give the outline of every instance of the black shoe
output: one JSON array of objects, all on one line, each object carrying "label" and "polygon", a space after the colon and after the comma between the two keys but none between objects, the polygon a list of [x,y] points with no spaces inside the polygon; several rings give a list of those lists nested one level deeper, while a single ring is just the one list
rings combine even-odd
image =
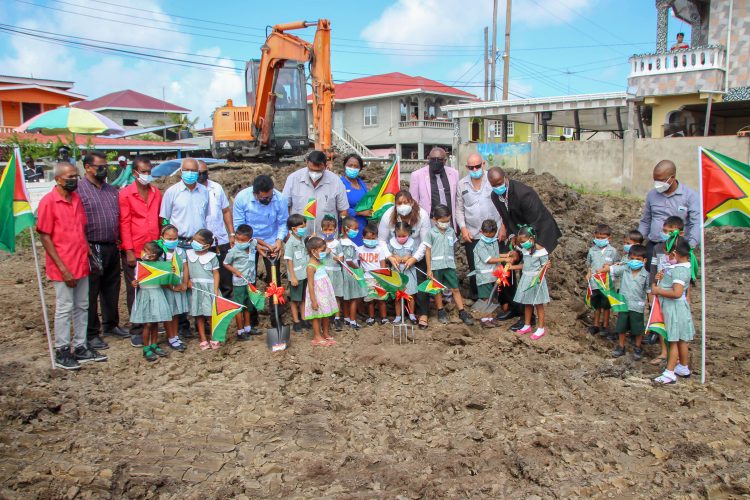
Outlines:
[{"label": "black shoe", "polygon": [[259,336],[263,335],[263,333],[260,329],[255,326],[253,326],[251,331],[247,332],[250,336]]},{"label": "black shoe", "polygon": [[[522,316],[517,322],[513,324],[510,328],[511,331],[515,332],[522,329],[525,324],[525,320]],[[536,323],[536,317],[532,316],[530,325],[535,327]]]},{"label": "black shoe", "polygon": [[633,360],[638,361],[640,361],[641,360],[643,356],[643,352],[642,348],[640,348],[636,347],[633,352]]},{"label": "black shoe", "polygon": [[136,334],[131,336],[131,344],[132,346],[137,348],[139,347],[143,347],[143,338],[142,334]]},{"label": "black shoe", "polygon": [[102,338],[98,335],[88,339],[87,343],[90,348],[100,350],[104,350],[109,348],[109,346]]},{"label": "black shoe", "polygon": [[340,318],[334,318],[333,324],[335,332],[336,331],[342,331],[343,329],[343,327],[342,322]]},{"label": "black shoe", "polygon": [[519,316],[517,312],[512,308],[511,308],[507,311],[502,311],[502,310],[496,315],[494,319],[498,321],[506,321],[515,317]]},{"label": "black shoe", "polygon": [[186,345],[180,341],[175,343],[169,342],[168,340],[168,344],[170,348],[176,351],[180,352],[184,352],[186,349]]},{"label": "black shoe", "polygon": [[143,348],[143,355],[146,360],[150,362],[155,362],[158,358],[158,357],[155,352],[154,352],[150,346],[147,346]]},{"label": "black shoe", "polygon": [[618,340],[618,335],[614,333],[608,333],[606,337],[608,341],[614,341]]},{"label": "black shoe", "polygon": [[437,317],[439,322],[443,324],[448,324],[449,322],[448,316],[446,311],[444,310],[446,309],[439,309],[437,312]]},{"label": "black shoe", "polygon": [[247,341],[251,340],[251,333],[244,331],[241,332],[237,334],[237,340],[242,341]]},{"label": "black shoe", "polygon": [[303,327],[302,322],[295,322],[297,323],[293,323],[293,327],[292,328],[294,332],[299,334],[302,333]]},{"label": "black shoe", "polygon": [[123,328],[119,326],[115,326],[113,329],[104,332],[104,335],[115,336],[115,337],[126,338],[130,336],[130,333],[128,329]]},{"label": "black shoe", "polygon": [[624,355],[625,353],[625,348],[619,345],[613,350],[612,355],[614,358],[618,358]]},{"label": "black shoe", "polygon": [[151,345],[152,349],[155,354],[160,357],[168,357],[168,353],[160,348],[158,345]]},{"label": "black shoe", "polygon": [[471,326],[474,325],[474,321],[470,314],[465,310],[464,311],[463,309],[459,311],[459,317],[467,326]]},{"label": "black shoe", "polygon": [[599,327],[595,326],[590,326],[588,329],[588,333],[592,335],[595,335],[599,333],[600,329]]},{"label": "black shoe", "polygon": [[349,327],[354,330],[358,330],[362,327],[355,321],[350,321],[348,324]]},{"label": "black shoe", "polygon": [[68,347],[56,349],[55,354],[55,366],[62,369],[74,371],[80,369],[80,365],[76,359],[72,356]]},{"label": "black shoe", "polygon": [[302,327],[305,329],[310,330],[312,329],[312,325],[310,321],[308,320],[303,320],[302,323]]},{"label": "black shoe", "polygon": [[78,363],[82,364],[90,362],[103,362],[108,360],[108,357],[97,352],[96,350],[85,345],[83,346],[79,346],[74,349],[73,355]]}]

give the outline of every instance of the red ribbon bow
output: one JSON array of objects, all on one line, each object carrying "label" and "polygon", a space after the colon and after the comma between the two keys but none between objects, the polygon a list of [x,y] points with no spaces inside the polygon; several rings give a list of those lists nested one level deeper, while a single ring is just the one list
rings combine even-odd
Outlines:
[{"label": "red ribbon bow", "polygon": [[270,282],[265,291],[265,297],[276,297],[279,304],[285,304],[285,300],[284,295],[285,288],[277,286],[275,282]]},{"label": "red ribbon bow", "polygon": [[498,288],[502,288],[510,285],[508,279],[510,275],[510,271],[506,270],[502,267],[499,266],[493,270],[493,276],[497,277],[497,282]]},{"label": "red ribbon bow", "polygon": [[406,302],[405,303],[407,309],[411,314],[411,302],[413,301],[413,297],[411,296],[403,290],[397,290],[396,293],[395,298],[397,301],[402,299]]}]

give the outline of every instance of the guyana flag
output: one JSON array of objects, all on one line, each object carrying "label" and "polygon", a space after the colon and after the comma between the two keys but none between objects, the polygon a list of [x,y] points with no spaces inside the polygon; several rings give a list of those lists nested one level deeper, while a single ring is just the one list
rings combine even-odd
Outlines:
[{"label": "guyana flag", "polygon": [[136,268],[136,279],[141,286],[145,284],[154,285],[174,285],[176,276],[173,272],[173,263],[166,261],[137,261]]},{"label": "guyana flag", "polygon": [[700,148],[700,164],[702,179],[703,215],[705,227],[718,226],[750,227],[750,165],[741,162],[710,150]]},{"label": "guyana flag", "polygon": [[372,214],[370,219],[378,221],[387,210],[394,205],[395,197],[396,193],[400,190],[400,170],[398,156],[389,168],[381,182],[368,191],[359,201],[354,208],[356,212],[372,210]]},{"label": "guyana flag", "polygon": [[590,283],[589,283],[587,287],[587,288],[584,300],[586,307],[593,309],[592,302],[591,304],[592,293],[592,289]]},{"label": "guyana flag", "polygon": [[29,201],[29,197],[26,189],[21,160],[20,148],[15,148],[12,153],[6,166],[0,175],[0,249],[11,253],[15,253],[15,236],[36,222]]},{"label": "guyana flag", "polygon": [[[628,306],[625,299],[621,294],[617,293],[615,289],[609,273],[598,273],[593,276],[593,280],[600,292],[607,297],[612,311],[617,313],[628,312]],[[587,297],[590,302],[590,297]]]},{"label": "guyana flag", "polygon": [[424,292],[432,295],[436,295],[446,288],[444,285],[436,280],[428,278],[417,286],[417,291]]},{"label": "guyana flag", "polygon": [[183,267],[184,263],[180,255],[178,255],[177,251],[174,251],[171,261],[171,271],[173,275],[173,280],[172,284],[177,285],[181,284],[183,277]]},{"label": "guyana flag", "polygon": [[364,270],[360,268],[352,268],[345,264],[346,263],[341,262],[343,269],[357,281],[360,285],[365,286]]},{"label": "guyana flag", "polygon": [[534,287],[539,285],[545,277],[547,271],[549,267],[546,263],[540,270],[534,278],[529,286],[525,291],[527,291]]},{"label": "guyana flag", "polygon": [[313,220],[316,218],[317,210],[317,202],[316,198],[310,198],[304,207],[302,215],[308,220]]},{"label": "guyana flag", "polygon": [[408,282],[408,277],[400,272],[390,269],[376,269],[368,271],[370,274],[387,293],[394,293],[399,290],[403,290]]},{"label": "guyana flag", "polygon": [[240,312],[243,306],[230,300],[215,295],[212,306],[211,329],[211,340],[219,342],[225,342],[227,330],[234,316]]},{"label": "guyana flag", "polygon": [[265,294],[257,289],[253,284],[249,283],[247,284],[249,297],[252,304],[257,311],[263,311],[265,308]]},{"label": "guyana flag", "polygon": [[656,333],[664,338],[665,342],[667,341],[667,332],[661,307],[660,302],[656,296],[653,301],[646,328],[645,333],[651,331]]}]

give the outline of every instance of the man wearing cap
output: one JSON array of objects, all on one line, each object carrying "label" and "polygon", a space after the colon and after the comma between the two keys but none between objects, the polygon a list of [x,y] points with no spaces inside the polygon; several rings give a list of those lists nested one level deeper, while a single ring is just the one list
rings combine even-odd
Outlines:
[{"label": "man wearing cap", "polygon": [[307,227],[308,234],[321,233],[321,222],[324,216],[328,214],[338,217],[345,217],[349,208],[346,189],[340,178],[326,168],[327,159],[325,153],[315,150],[310,153],[307,158],[307,166],[294,172],[287,178],[282,193],[288,201],[290,212],[302,214],[310,201],[315,201],[317,208],[314,220],[308,220]]}]

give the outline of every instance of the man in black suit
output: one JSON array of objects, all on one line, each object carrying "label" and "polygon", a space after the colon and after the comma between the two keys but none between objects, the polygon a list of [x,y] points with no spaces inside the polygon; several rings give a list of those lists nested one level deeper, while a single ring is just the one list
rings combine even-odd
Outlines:
[{"label": "man in black suit", "polygon": [[[537,242],[541,245],[551,254],[557,246],[559,238],[562,234],[555,220],[534,189],[518,181],[509,179],[503,169],[494,166],[487,171],[488,180],[493,189],[491,199],[502,219],[503,225],[510,243],[505,250],[511,249],[515,243],[515,236],[520,225],[528,225],[532,227],[537,235]],[[496,319],[501,320],[506,320],[516,316],[523,316],[520,313],[522,305],[516,304],[506,313],[500,313]],[[510,328],[514,331],[521,328],[524,322],[522,317],[519,321]]]}]

